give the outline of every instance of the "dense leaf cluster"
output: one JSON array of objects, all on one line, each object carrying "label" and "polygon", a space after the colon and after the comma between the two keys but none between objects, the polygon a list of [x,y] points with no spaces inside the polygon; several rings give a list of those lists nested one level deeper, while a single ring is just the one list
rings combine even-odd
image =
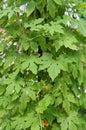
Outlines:
[{"label": "dense leaf cluster", "polygon": [[[78,0],[9,0],[5,2],[1,1],[0,4],[0,116],[1,130],[45,130],[43,129],[52,130],[86,130],[86,123],[85,125],[86,118],[86,95],[85,91],[86,87],[86,21],[83,19],[78,20],[65,14],[66,9],[69,8],[69,4],[75,6],[71,6],[72,10],[77,9],[78,15],[82,15],[82,11],[86,7],[86,3],[79,3]],[[46,120],[48,123],[46,129],[44,123]],[[67,25],[68,20],[71,24],[71,26]],[[77,24],[77,29],[73,28]]]}]

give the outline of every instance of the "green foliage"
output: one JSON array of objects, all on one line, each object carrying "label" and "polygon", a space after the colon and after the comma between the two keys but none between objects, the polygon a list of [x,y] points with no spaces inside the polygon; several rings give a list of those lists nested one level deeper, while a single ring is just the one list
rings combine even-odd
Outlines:
[{"label": "green foliage", "polygon": [[[76,3],[72,8],[73,12],[76,8],[79,16],[80,16],[86,6],[86,2],[78,2],[78,0],[28,0],[22,0],[16,1],[12,0],[8,0],[7,2],[0,1],[0,129],[3,130],[66,130],[85,130],[86,128],[86,91],[86,21],[83,19],[78,20],[72,17],[64,15],[66,10],[70,5]],[[66,25],[69,20],[72,26]],[[19,7],[25,6],[23,10]],[[77,24],[77,29],[73,28]],[[3,9],[4,4],[7,6]]]}]

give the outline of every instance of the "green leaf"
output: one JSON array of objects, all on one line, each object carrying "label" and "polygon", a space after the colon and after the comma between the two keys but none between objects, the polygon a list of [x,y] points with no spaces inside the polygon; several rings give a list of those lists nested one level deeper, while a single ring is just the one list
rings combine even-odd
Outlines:
[{"label": "green leaf", "polygon": [[55,40],[53,44],[54,47],[55,45],[56,52],[59,50],[62,45],[63,44],[57,41],[59,40]]},{"label": "green leaf", "polygon": [[68,113],[70,112],[70,103],[66,98],[63,102],[63,106],[64,110]]},{"label": "green leaf", "polygon": [[40,130],[40,125],[39,127],[40,121],[37,117],[34,119],[34,121],[31,127],[31,130]]},{"label": "green leaf", "polygon": [[40,128],[39,124],[35,123],[33,123],[32,127],[31,125],[31,130],[40,130]]},{"label": "green leaf", "polygon": [[68,93],[68,85],[67,87],[66,83],[63,82],[65,81],[61,81],[62,83],[62,87],[61,91],[65,99]]},{"label": "green leaf", "polygon": [[[48,2],[47,7],[47,8],[49,12],[50,16],[54,18],[55,17],[56,7],[53,1],[51,0],[47,0],[47,4]],[[53,10],[53,11],[52,12],[52,10]]]},{"label": "green leaf", "polygon": [[4,92],[5,90],[2,84],[0,87],[1,92],[0,90],[0,97]]},{"label": "green leaf", "polygon": [[1,10],[0,11],[0,19],[4,17],[4,16],[8,16],[6,15],[11,12],[12,8],[10,7],[5,8],[7,9]]},{"label": "green leaf", "polygon": [[35,92],[28,87],[28,89],[26,91],[27,95],[33,100],[36,100],[36,96]]},{"label": "green leaf", "polygon": [[64,36],[60,37],[59,39],[55,41],[54,45],[56,49],[57,52],[58,50],[61,46],[66,46],[64,47],[69,48],[73,50],[77,50],[76,42],[77,43],[78,42],[75,36],[69,32],[70,33],[66,32]]},{"label": "green leaf", "polygon": [[[24,23],[24,27],[26,28],[30,27],[32,31],[33,30],[36,30],[38,28],[36,27],[41,27],[43,26],[39,24],[41,23],[45,20],[42,18],[37,18],[39,19],[35,19],[31,21],[29,22],[31,23]],[[38,25],[39,25],[41,26],[37,26]]]},{"label": "green leaf", "polygon": [[10,11],[8,15],[8,19],[11,19],[13,17],[14,13],[13,9],[12,11]]},{"label": "green leaf", "polygon": [[62,5],[62,0],[52,0],[58,5]]},{"label": "green leaf", "polygon": [[5,48],[6,43],[2,41],[0,43],[0,51],[3,51]]},{"label": "green leaf", "polygon": [[49,32],[52,37],[55,33],[65,34],[64,33],[64,32],[62,28],[64,28],[57,22],[55,22],[51,21],[49,26],[49,24],[46,24],[42,27],[47,34]]},{"label": "green leaf", "polygon": [[21,88],[21,87],[17,82],[15,85],[15,90],[18,94],[20,92]]},{"label": "green leaf", "polygon": [[31,70],[33,74],[37,74],[37,65],[36,64],[32,62],[32,64],[30,61],[29,69]]},{"label": "green leaf", "polygon": [[36,109],[37,113],[43,113],[51,103],[51,96],[49,95],[45,95],[43,99],[40,101],[39,102],[39,103]]},{"label": "green leaf", "polygon": [[31,49],[35,51],[36,53],[38,50],[38,46],[36,42],[31,41],[30,43]]},{"label": "green leaf", "polygon": [[31,126],[31,130],[40,130],[40,126],[38,124],[34,124]]},{"label": "green leaf", "polygon": [[75,80],[78,76],[78,72],[77,67],[76,65],[72,65],[72,73]]},{"label": "green leaf", "polygon": [[60,106],[58,105],[62,104],[62,97],[59,96],[55,102],[55,106]]},{"label": "green leaf", "polygon": [[73,117],[75,118],[71,121],[78,126],[81,124],[84,125],[84,123],[85,123],[81,117],[77,116],[75,117]]},{"label": "green leaf", "polygon": [[40,0],[40,1],[36,3],[36,8],[42,13],[43,13],[45,4],[46,4],[46,1],[44,1]]},{"label": "green leaf", "polygon": [[63,19],[61,22],[66,26],[68,21],[71,21],[72,19],[69,15],[65,15],[64,14]]},{"label": "green leaf", "polygon": [[49,31],[52,36],[54,33],[55,32],[62,34],[64,34],[64,32],[62,28],[64,28],[57,22],[50,22],[51,26],[50,27],[50,31]]},{"label": "green leaf", "polygon": [[15,92],[14,87],[14,81],[11,85],[10,83],[8,87],[7,85],[6,91],[6,94],[9,95]]},{"label": "green leaf", "polygon": [[29,46],[29,41],[27,37],[25,36],[24,36],[20,39],[20,43],[21,43],[24,50],[28,50],[28,49],[30,45]]},{"label": "green leaf", "polygon": [[81,94],[81,97],[79,101],[80,105],[84,107],[86,110],[86,103],[85,102],[86,98],[86,94],[85,92],[82,96]]},{"label": "green leaf", "polygon": [[11,56],[9,55],[6,59],[4,65],[4,69],[6,69],[10,67],[14,61],[15,60],[15,56]]},{"label": "green leaf", "polygon": [[29,2],[26,8],[26,11],[27,17],[31,15],[31,14],[35,9],[35,2],[31,1],[30,4]]},{"label": "green leaf", "polygon": [[17,93],[13,93],[15,94],[12,96],[12,101],[16,100],[18,97],[19,97]]},{"label": "green leaf", "polygon": [[21,68],[22,70],[26,69],[29,65],[29,63],[28,59],[26,60],[23,62],[22,61]]},{"label": "green leaf", "polygon": [[52,126],[52,130],[60,130],[60,129],[57,124],[54,123]]},{"label": "green leaf", "polygon": [[80,61],[77,66],[79,70],[79,72],[78,81],[80,85],[83,83],[83,72],[84,70],[83,65]]},{"label": "green leaf", "polygon": [[68,124],[67,120],[64,120],[61,124],[61,130],[67,130],[68,128]]},{"label": "green leaf", "polygon": [[6,130],[10,130],[11,128],[10,124],[7,124],[6,129]]},{"label": "green leaf", "polygon": [[69,123],[69,130],[77,130],[77,126],[71,121]]},{"label": "green leaf", "polygon": [[86,8],[86,2],[83,2],[78,5],[74,6],[74,9],[79,9]]},{"label": "green leaf", "polygon": [[53,64],[51,65],[50,66],[47,71],[48,71],[50,78],[51,76],[52,81],[54,81],[54,80],[58,75],[60,72],[59,66],[55,63],[51,63]]},{"label": "green leaf", "polygon": [[81,19],[78,23],[78,28],[81,34],[86,37],[86,21],[82,20]]},{"label": "green leaf", "polygon": [[0,118],[3,118],[4,114],[5,114],[5,110],[0,110]]},{"label": "green leaf", "polygon": [[40,65],[39,70],[43,70],[49,67],[51,63],[51,61],[43,61],[43,63],[44,64]]},{"label": "green leaf", "polygon": [[29,99],[26,93],[23,93],[21,96],[19,102],[20,100],[20,112],[23,110],[25,110],[27,106],[27,104],[29,101]]},{"label": "green leaf", "polygon": [[41,65],[39,66],[39,70],[43,70],[47,68],[51,65],[52,61],[52,55],[47,53],[46,53],[40,58],[41,60]]},{"label": "green leaf", "polygon": [[67,96],[68,101],[72,103],[76,103],[76,101],[73,94],[71,93],[70,92]]},{"label": "green leaf", "polygon": [[[27,129],[33,124],[34,120],[34,112],[29,113],[31,112],[29,112],[27,115],[27,117],[26,115],[24,120],[23,118],[23,122],[22,125],[23,123],[23,128],[26,129],[27,127]],[[20,116],[20,118],[21,118],[21,117]],[[14,128],[15,128],[15,127],[14,126]]]},{"label": "green leaf", "polygon": [[81,119],[78,117],[78,113],[75,111],[70,111],[69,116],[67,119],[70,126],[72,121],[75,125],[75,126],[83,122],[79,120]]},{"label": "green leaf", "polygon": [[[44,116],[48,121],[50,125],[58,114],[58,112],[56,108],[51,106],[48,108],[47,109],[44,113]],[[52,110],[52,114],[51,112]],[[50,113],[51,113],[51,114],[50,115]]]},{"label": "green leaf", "polygon": [[15,90],[18,94],[19,93],[22,87],[22,85],[23,87],[25,83],[24,82],[22,79],[23,78],[17,78],[17,82],[15,79]]}]

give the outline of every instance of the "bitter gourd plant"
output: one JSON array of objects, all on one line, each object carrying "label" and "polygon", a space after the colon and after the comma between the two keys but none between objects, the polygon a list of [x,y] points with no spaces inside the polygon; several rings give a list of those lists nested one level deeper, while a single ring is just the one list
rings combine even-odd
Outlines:
[{"label": "bitter gourd plant", "polygon": [[[74,11],[80,16],[85,11],[86,7],[86,3],[81,2],[77,0],[11,0],[3,1],[0,2],[0,129],[3,130],[66,130],[86,130],[86,67],[86,22],[82,18],[78,19],[73,15]],[[71,16],[64,13],[71,7],[72,14]],[[68,22],[70,22],[71,26],[68,26]],[[77,24],[77,28],[73,28],[76,26]]]}]

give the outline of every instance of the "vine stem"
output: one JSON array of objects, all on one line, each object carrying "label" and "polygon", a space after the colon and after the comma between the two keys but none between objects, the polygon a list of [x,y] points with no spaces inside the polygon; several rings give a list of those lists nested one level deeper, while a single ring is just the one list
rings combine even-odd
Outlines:
[{"label": "vine stem", "polygon": [[30,39],[28,40],[30,41],[43,35],[39,35]]},{"label": "vine stem", "polygon": [[40,126],[41,130],[42,130],[42,123],[40,114],[38,114],[40,122]]},{"label": "vine stem", "polygon": [[[44,130],[42,128],[42,121],[40,113],[38,113],[38,116],[40,124],[40,130]],[[37,99],[39,102],[39,95]]]}]

